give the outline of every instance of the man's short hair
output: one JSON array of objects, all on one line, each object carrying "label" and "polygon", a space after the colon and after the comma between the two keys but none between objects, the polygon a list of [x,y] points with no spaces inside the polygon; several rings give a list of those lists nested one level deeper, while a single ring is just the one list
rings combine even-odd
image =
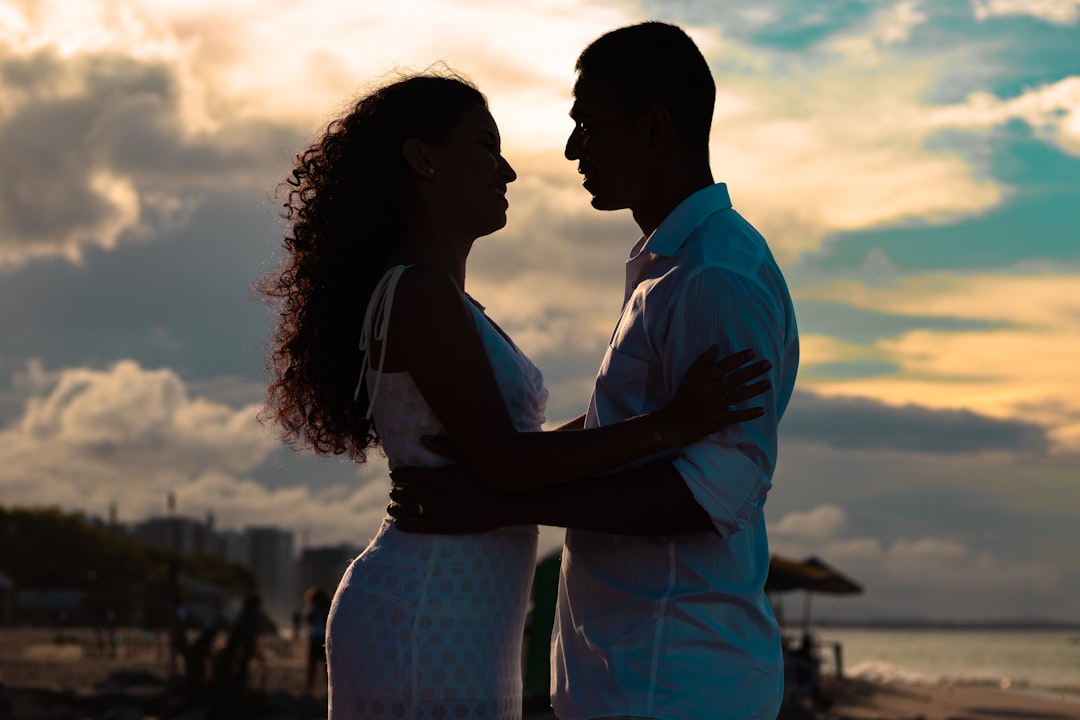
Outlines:
[{"label": "man's short hair", "polygon": [[602,87],[607,99],[630,122],[635,121],[655,103],[665,107],[670,114],[677,132],[689,149],[708,151],[708,141],[715,99],[715,85],[707,62],[691,38],[677,25],[650,21],[613,30],[596,39],[578,57],[575,69]]}]

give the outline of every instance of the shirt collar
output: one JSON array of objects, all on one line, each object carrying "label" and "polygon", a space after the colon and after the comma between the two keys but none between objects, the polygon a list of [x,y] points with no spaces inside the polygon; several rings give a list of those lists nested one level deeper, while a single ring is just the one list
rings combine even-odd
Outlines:
[{"label": "shirt collar", "polygon": [[717,183],[696,191],[685,199],[665,218],[644,243],[640,249],[657,255],[672,256],[680,249],[691,233],[710,216],[718,212],[732,207],[727,188],[725,183]]}]

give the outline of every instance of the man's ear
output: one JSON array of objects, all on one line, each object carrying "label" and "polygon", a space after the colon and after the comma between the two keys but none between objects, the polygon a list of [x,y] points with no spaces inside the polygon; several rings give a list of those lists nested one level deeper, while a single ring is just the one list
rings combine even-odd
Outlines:
[{"label": "man's ear", "polygon": [[406,162],[415,173],[424,177],[430,177],[435,174],[430,147],[424,142],[417,138],[407,138],[402,145],[402,153]]},{"label": "man's ear", "polygon": [[671,115],[667,108],[659,104],[654,104],[643,114],[642,121],[646,139],[649,149],[654,149],[665,143],[674,131]]}]

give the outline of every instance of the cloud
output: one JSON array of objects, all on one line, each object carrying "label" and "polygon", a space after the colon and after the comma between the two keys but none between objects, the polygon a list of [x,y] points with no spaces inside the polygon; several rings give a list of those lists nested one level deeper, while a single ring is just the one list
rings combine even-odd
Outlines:
[{"label": "cloud", "polygon": [[950,75],[946,54],[927,58],[909,58],[890,52],[880,63],[866,63],[827,46],[800,64],[773,59],[768,76],[743,72],[718,76],[718,108],[711,154],[720,177],[731,182],[734,205],[769,238],[781,262],[791,262],[800,255],[820,248],[826,238],[835,233],[917,220],[934,223],[952,221],[986,211],[1006,197],[1004,188],[984,175],[974,159],[949,148],[933,148],[930,141],[939,130],[928,121],[933,111],[924,100]]},{"label": "cloud", "polygon": [[911,450],[916,452],[962,454],[993,450],[997,451],[1043,453],[1048,447],[1046,427],[1020,421],[990,418],[967,410],[938,410],[912,405],[893,407],[865,398],[824,398],[806,392],[796,393],[782,423],[784,436],[843,449]]},{"label": "cloud", "polygon": [[877,65],[881,63],[882,57],[879,51],[888,46],[906,42],[910,37],[912,30],[928,20],[928,15],[921,10],[921,2],[914,0],[905,0],[876,13],[868,27],[853,33],[845,33],[831,39],[828,43],[829,48],[857,62],[868,65]]},{"label": "cloud", "polygon": [[777,522],[771,524],[771,532],[778,537],[783,537],[809,539],[825,539],[833,537],[847,524],[847,517],[842,509],[833,505],[822,505],[806,512],[793,512],[785,515]]},{"label": "cloud", "polygon": [[[135,468],[158,468],[189,475],[214,467],[234,472],[250,471],[264,461],[273,447],[264,429],[254,422],[257,405],[236,409],[189,395],[181,379],[169,369],[148,370],[134,362],[126,359],[102,371],[79,368],[62,371],[48,394],[31,398],[18,425],[4,432],[5,445],[27,459],[34,454],[32,450],[53,447],[88,459]],[[31,374],[40,375],[40,370],[31,367]]]},{"label": "cloud", "polygon": [[[225,160],[244,173],[266,168],[253,158],[277,157],[300,146],[295,138],[314,130],[368,83],[401,65],[418,69],[442,59],[473,77],[489,96],[511,160],[527,157],[518,170],[543,179],[527,189],[536,201],[571,219],[585,204],[571,165],[561,158],[574,57],[586,43],[608,29],[642,19],[632,4],[528,3],[498,7],[476,0],[453,5],[415,0],[407,5],[343,9],[333,4],[262,3],[256,13],[247,5],[161,3],[123,12],[100,1],[81,4],[77,29],[57,2],[44,2],[44,10],[22,12],[20,31],[8,23],[16,60],[53,61],[71,102],[106,129],[119,118],[122,129],[92,139],[102,147],[57,148],[74,170],[64,187],[44,193],[27,220],[49,218],[46,207],[70,207],[83,213],[61,233],[30,233],[17,252],[6,242],[8,266],[37,255],[76,258],[87,243],[111,248],[124,231],[155,224],[149,215],[181,216],[196,201],[175,164],[219,169]],[[926,120],[925,97],[959,64],[951,51],[913,60],[900,53],[912,29],[928,20],[917,2],[901,2],[880,13],[867,27],[834,35],[810,51],[805,62],[729,39],[714,27],[687,27],[716,67],[719,92],[713,153],[720,176],[732,182],[736,205],[764,230],[783,260],[817,248],[830,233],[921,218],[935,222],[980,212],[1002,200],[1003,190],[955,152],[928,149],[927,140],[938,128]],[[105,76],[97,89],[118,104],[112,111],[86,106],[87,66],[95,58]],[[125,155],[109,141],[114,137],[154,140]],[[126,72],[145,75],[136,98],[118,78]],[[29,83],[9,117],[45,91]],[[851,48],[872,47],[882,62],[869,63]],[[805,197],[829,197],[829,203],[792,202]],[[293,128],[294,138],[281,142],[281,127]],[[484,44],[474,42],[478,28],[486,28]],[[135,154],[149,167],[135,173]],[[410,19],[417,15],[427,20],[419,29]],[[519,213],[516,223],[535,217]]]},{"label": "cloud", "polygon": [[1073,156],[1080,156],[1080,76],[1069,76],[1058,81],[1027,90],[1014,98],[1001,99],[989,93],[979,92],[969,95],[963,104],[939,108],[929,114],[926,120],[930,125],[945,128],[958,128],[984,131],[1004,124],[1012,120],[1021,120],[1031,127],[1036,137]]},{"label": "cloud", "polygon": [[1034,17],[1053,24],[1062,25],[1073,25],[1080,17],[1080,0],[971,0],[974,17],[981,22],[994,17],[1024,15]]},{"label": "cloud", "polygon": [[114,502],[125,522],[162,513],[167,492],[175,493],[181,514],[200,517],[211,511],[223,527],[265,524],[306,531],[313,542],[364,541],[374,533],[384,513],[388,484],[385,467],[376,454],[367,466],[316,459],[311,453],[296,461],[280,444],[273,431],[256,422],[257,404],[234,407],[192,394],[182,380],[169,369],[147,369],[132,361],[121,361],[106,369],[70,368],[49,372],[36,362],[18,380],[31,395],[20,418],[0,431],[0,492],[6,505],[51,505],[103,515]]},{"label": "cloud", "polygon": [[801,558],[814,554],[864,587],[864,595],[817,600],[818,608],[828,601],[831,618],[928,618],[959,621],[997,620],[1010,617],[1065,619],[1072,610],[1069,603],[1052,604],[1068,584],[1076,584],[1076,577],[1070,579],[1059,564],[1048,559],[1013,560],[946,535],[928,535],[887,540],[879,536],[859,533],[869,528],[851,523],[847,512],[834,505],[820,505],[808,511],[782,515],[778,521],[770,523],[771,549],[784,557]]},{"label": "cloud", "polygon": [[0,210],[6,221],[0,236],[0,270],[17,268],[34,259],[60,257],[79,262],[88,247],[113,248],[124,239],[131,241],[182,221],[207,194],[231,186],[264,185],[268,170],[278,165],[283,149],[296,142],[297,134],[273,123],[247,122],[228,125],[211,134],[192,133],[184,126],[176,69],[164,63],[108,54],[82,54],[66,57],[47,47],[27,55],[0,53],[0,93],[5,100],[0,109],[0,147],[8,170],[0,181]]},{"label": "cloud", "polygon": [[[1075,363],[1080,351],[1080,277],[1062,272],[1017,273],[1013,274],[969,275],[934,273],[898,278],[895,282],[872,288],[849,280],[799,290],[799,296],[844,303],[864,310],[992,323],[987,329],[943,331],[917,328],[896,337],[876,340],[869,347],[898,367],[897,371],[876,376],[845,379],[814,378],[807,388],[820,395],[871,398],[897,407],[915,400],[928,408],[966,410],[1000,420],[1030,425],[1029,431],[1021,433],[1024,444],[1033,440],[1032,428],[1043,425],[1057,449],[1080,448],[1080,396],[1061,391],[1074,385]],[[842,344],[818,342],[814,359],[845,351]]]}]

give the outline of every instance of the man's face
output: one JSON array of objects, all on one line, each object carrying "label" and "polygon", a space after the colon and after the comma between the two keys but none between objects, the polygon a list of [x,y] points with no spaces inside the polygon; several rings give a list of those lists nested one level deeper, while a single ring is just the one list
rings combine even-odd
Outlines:
[{"label": "man's face", "polygon": [[583,186],[592,196],[591,203],[594,208],[601,210],[633,209],[642,190],[642,184],[638,177],[641,172],[641,160],[645,151],[645,137],[639,123],[628,122],[622,114],[609,103],[601,89],[584,74],[580,74],[574,88],[574,101],[570,115],[576,124],[566,143],[565,155],[568,160],[577,161],[579,173],[584,176]]}]

